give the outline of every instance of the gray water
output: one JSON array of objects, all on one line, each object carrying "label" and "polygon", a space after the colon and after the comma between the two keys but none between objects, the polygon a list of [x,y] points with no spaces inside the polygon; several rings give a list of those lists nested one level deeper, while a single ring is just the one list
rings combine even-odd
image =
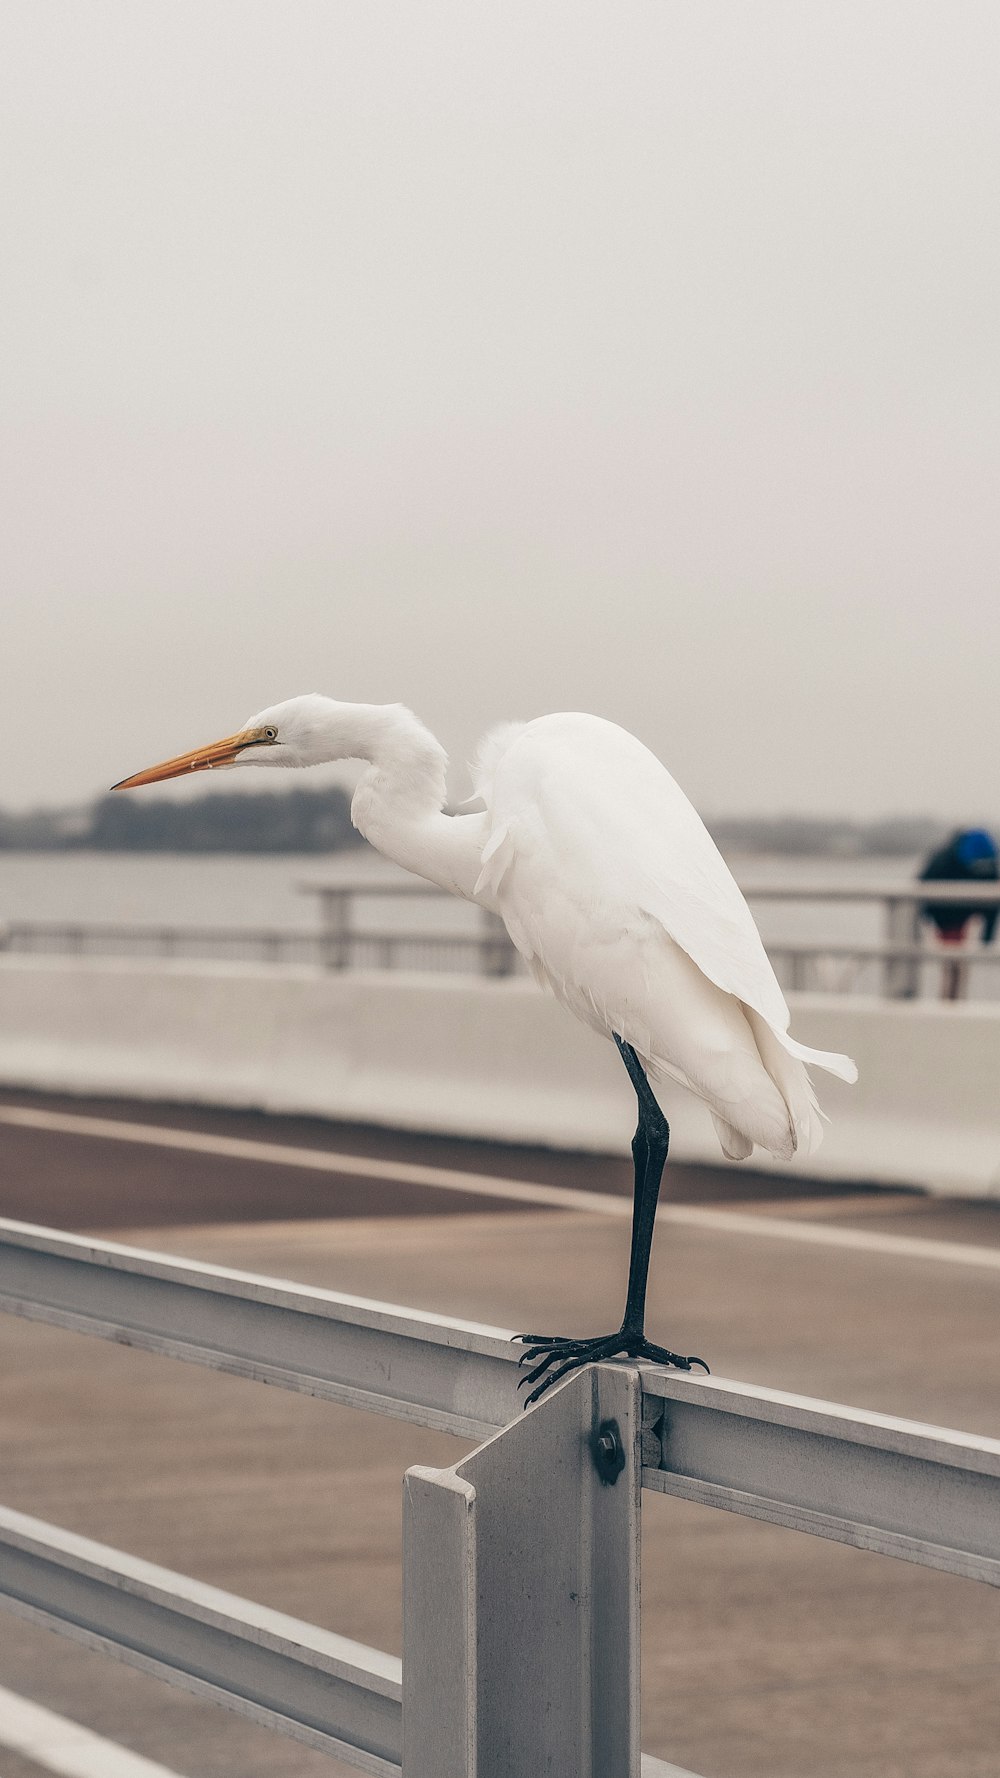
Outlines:
[{"label": "gray water", "polygon": [[[31,853],[0,852],[0,924],[13,921],[64,922],[315,930],[319,923],[319,903],[306,885],[371,883],[411,885],[416,881],[367,850],[343,855],[191,855],[77,852]],[[860,879],[888,884],[913,879],[916,863],[897,859],[854,860],[757,856],[729,861],[745,890],[756,884],[842,888]],[[815,902],[767,902],[754,900],[754,911],[766,943],[784,940],[877,941],[881,936],[881,914],[877,906]],[[358,926],[391,930],[434,930],[461,933],[477,929],[477,911],[447,897],[367,897],[358,895]]]}]

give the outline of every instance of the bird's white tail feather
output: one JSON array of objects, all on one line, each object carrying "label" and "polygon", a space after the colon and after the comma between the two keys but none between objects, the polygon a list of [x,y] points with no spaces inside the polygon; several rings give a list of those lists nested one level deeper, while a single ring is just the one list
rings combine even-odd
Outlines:
[{"label": "bird's white tail feather", "polygon": [[787,1032],[774,1031],[774,1035],[785,1050],[792,1056],[805,1063],[822,1068],[849,1084],[856,1082],[858,1077],[858,1069],[853,1060],[844,1054],[823,1051],[806,1046],[792,1038]]},{"label": "bird's white tail feather", "polygon": [[752,1154],[754,1145],[752,1140],[734,1127],[713,1111],[711,1115],[722,1149],[727,1158],[736,1161],[745,1160]]},{"label": "bird's white tail feather", "polygon": [[[822,1125],[823,1119],[811,1081],[802,1060],[790,1053],[783,1034],[777,1032],[755,1011],[744,1008],[764,1066],[786,1105],[793,1133],[795,1153],[805,1156],[811,1154],[820,1146],[823,1133]],[[804,1050],[805,1056],[811,1056],[823,1053]],[[846,1062],[847,1058],[834,1057],[834,1060]],[[795,1045],[797,1050],[803,1050],[805,1046]]]}]

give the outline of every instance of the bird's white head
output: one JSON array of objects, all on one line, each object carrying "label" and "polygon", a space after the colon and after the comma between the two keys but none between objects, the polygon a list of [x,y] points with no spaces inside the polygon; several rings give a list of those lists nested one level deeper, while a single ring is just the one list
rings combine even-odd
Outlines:
[{"label": "bird's white head", "polygon": [[352,708],[316,693],[295,697],[258,712],[234,734],[148,768],[116,784],[113,789],[133,788],[196,772],[239,765],[301,767],[352,757],[355,743],[351,718]]}]

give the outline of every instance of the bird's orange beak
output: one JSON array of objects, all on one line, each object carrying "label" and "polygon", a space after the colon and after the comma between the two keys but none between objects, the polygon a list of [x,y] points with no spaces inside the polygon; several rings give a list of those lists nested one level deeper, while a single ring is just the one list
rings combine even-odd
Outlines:
[{"label": "bird's orange beak", "polygon": [[248,747],[271,744],[274,738],[273,731],[251,729],[243,731],[141,771],[112,786],[113,790],[133,788],[195,772],[202,771],[233,764],[240,753]]}]

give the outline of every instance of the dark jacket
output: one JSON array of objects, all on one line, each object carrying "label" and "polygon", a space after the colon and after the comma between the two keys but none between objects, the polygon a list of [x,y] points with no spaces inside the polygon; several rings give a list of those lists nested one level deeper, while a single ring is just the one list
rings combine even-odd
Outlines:
[{"label": "dark jacket", "polygon": [[[947,844],[929,858],[919,874],[920,881],[952,881],[959,882],[994,881],[1000,879],[1000,860],[996,843],[985,830],[972,829],[956,832]],[[1000,911],[999,907],[939,903],[922,905],[921,914],[933,923],[942,934],[961,934],[970,919],[978,914],[983,920],[983,942],[992,942]]]}]

